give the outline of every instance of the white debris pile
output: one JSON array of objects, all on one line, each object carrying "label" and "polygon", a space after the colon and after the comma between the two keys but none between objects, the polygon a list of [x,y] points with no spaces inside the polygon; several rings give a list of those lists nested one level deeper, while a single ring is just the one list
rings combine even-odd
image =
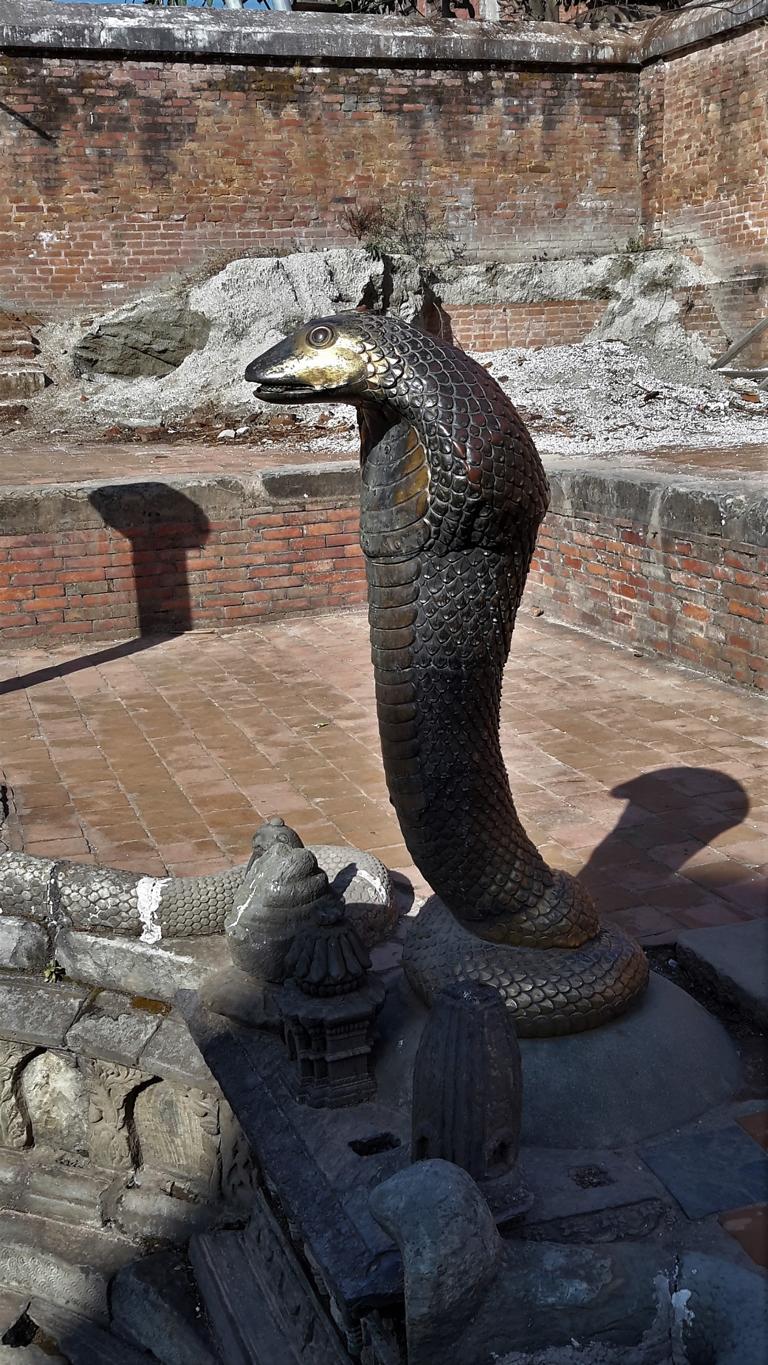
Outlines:
[{"label": "white debris pile", "polygon": [[690,355],[678,359],[668,351],[635,348],[620,341],[588,341],[578,344],[530,350],[515,347],[486,353],[477,356],[514,402],[543,453],[603,455],[619,451],[652,451],[667,447],[725,447],[768,442],[768,393],[749,380],[729,380],[691,361]]}]

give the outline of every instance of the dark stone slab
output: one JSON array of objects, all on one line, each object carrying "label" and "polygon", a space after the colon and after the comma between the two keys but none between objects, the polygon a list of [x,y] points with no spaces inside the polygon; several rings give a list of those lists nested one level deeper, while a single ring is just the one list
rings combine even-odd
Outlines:
[{"label": "dark stone slab", "polygon": [[696,1218],[768,1200],[768,1156],[763,1155],[758,1144],[736,1124],[732,1123],[720,1128],[680,1135],[641,1148],[642,1157],[671,1193],[688,1217]]},{"label": "dark stone slab", "polygon": [[151,1365],[152,1357],[121,1341],[82,1315],[41,1299],[33,1299],[29,1308],[29,1316],[61,1348],[71,1365]]},{"label": "dark stone slab", "polygon": [[141,1053],[139,1061],[143,1070],[173,1081],[198,1087],[209,1091],[218,1089],[184,1021],[176,1018],[166,1018],[160,1023],[160,1027],[149,1040]]},{"label": "dark stone slab", "polygon": [[194,1237],[190,1251],[215,1338],[227,1365],[301,1365],[310,1359],[313,1365],[349,1365],[350,1359],[282,1229],[264,1201],[258,1197],[250,1223],[243,1233],[221,1232]]},{"label": "dark stone slab", "polygon": [[110,1297],[111,1319],[113,1330],[137,1347],[148,1350],[164,1365],[217,1365],[217,1358],[207,1336],[189,1263],[179,1250],[175,1249],[145,1256],[119,1270],[112,1283]]},{"label": "dark stone slab", "polygon": [[256,1159],[299,1241],[307,1247],[333,1297],[353,1313],[394,1301],[401,1292],[400,1260],[391,1241],[371,1216],[368,1205],[369,1190],[409,1161],[410,1116],[372,1102],[341,1110],[318,1110],[298,1104],[293,1096],[292,1071],[281,1042],[265,1033],[249,1030],[204,1009],[191,994],[182,992],[176,1000],[204,1057],[241,1124]]},{"label": "dark stone slab", "polygon": [[768,920],[757,919],[750,922],[685,931],[677,938],[676,957],[692,978],[713,991],[720,1000],[737,1008],[748,1019],[760,1028],[768,1027]]}]

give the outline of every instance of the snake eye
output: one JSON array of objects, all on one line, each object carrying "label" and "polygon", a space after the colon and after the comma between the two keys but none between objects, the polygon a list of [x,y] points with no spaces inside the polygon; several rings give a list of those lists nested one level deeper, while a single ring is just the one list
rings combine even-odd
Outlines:
[{"label": "snake eye", "polygon": [[334,333],[330,327],[323,325],[319,325],[311,329],[307,336],[307,342],[312,346],[316,348],[322,348],[330,344],[334,338]]}]

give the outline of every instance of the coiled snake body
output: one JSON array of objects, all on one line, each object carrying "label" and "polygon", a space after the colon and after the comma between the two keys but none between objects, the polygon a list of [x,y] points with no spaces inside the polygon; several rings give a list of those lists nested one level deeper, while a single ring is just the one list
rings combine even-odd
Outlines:
[{"label": "coiled snake body", "polygon": [[548,1035],[592,1027],[621,1012],[646,984],[647,966],[641,949],[616,928],[602,928],[587,892],[569,875],[551,870],[524,831],[515,809],[498,739],[501,685],[516,614],[549,492],[534,444],[512,404],[487,371],[463,352],[393,317],[350,313],[309,323],[249,366],[245,377],[258,383],[257,396],[270,401],[350,401],[359,409],[362,460],[361,539],[367,567],[370,627],[381,743],[388,789],[411,857],[440,898],[427,903],[409,931],[404,962],[411,983],[427,1001],[452,978],[487,980],[501,989],[521,1035]]}]

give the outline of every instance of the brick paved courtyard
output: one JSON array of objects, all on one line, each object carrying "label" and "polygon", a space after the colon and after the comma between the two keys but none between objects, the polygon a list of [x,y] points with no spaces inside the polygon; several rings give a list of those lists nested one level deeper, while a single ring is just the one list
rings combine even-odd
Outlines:
[{"label": "brick paved courtyard", "polygon": [[[81,645],[6,653],[1,666],[0,766],[13,795],[26,852],[103,863],[150,874],[216,871],[246,858],[251,834],[262,817],[278,812],[309,841],[346,842],[375,852],[412,882],[418,895],[426,890],[402,843],[386,794],[378,746],[365,614],[358,612],[270,624],[257,629],[130,641],[93,652]],[[765,704],[751,696],[531,617],[519,622],[506,679],[502,718],[504,750],[518,806],[530,832],[551,863],[583,874],[603,911],[650,943],[672,941],[680,929],[747,920],[768,911],[768,729]]]}]

